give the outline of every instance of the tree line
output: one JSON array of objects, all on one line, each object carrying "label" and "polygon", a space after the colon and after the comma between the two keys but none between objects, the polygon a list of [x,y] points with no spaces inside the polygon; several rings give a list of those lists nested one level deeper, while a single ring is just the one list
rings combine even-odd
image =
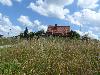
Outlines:
[{"label": "tree line", "polygon": [[44,31],[45,30],[41,30],[36,32],[28,32],[28,28],[26,27],[24,32],[22,34],[21,32],[19,36],[21,37],[19,38],[24,38],[28,40],[29,39],[33,38],[35,36],[39,37],[46,34]]},{"label": "tree line", "polygon": [[[21,32],[19,36],[21,37],[19,38],[24,38],[28,40],[29,39],[34,38],[32,37],[37,36],[39,38],[41,36],[45,36],[46,38],[47,34],[43,31],[45,30],[41,30],[36,32],[28,32],[28,28],[26,27],[24,32],[22,34]],[[67,34],[69,35],[65,37],[68,37],[72,39],[80,39],[80,33],[79,35],[76,31],[72,31],[72,30]]]}]

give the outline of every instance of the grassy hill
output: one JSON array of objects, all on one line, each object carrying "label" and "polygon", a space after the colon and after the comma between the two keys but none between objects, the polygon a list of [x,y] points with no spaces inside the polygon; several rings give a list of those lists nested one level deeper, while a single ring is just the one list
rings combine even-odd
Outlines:
[{"label": "grassy hill", "polygon": [[51,38],[41,38],[37,39],[33,38],[31,41],[22,40],[22,42],[18,42],[18,44],[12,47],[6,48],[4,48],[0,49],[0,75],[100,75],[100,42],[94,41],[87,41],[89,42],[78,40],[71,40],[64,38],[55,38],[49,37]]}]

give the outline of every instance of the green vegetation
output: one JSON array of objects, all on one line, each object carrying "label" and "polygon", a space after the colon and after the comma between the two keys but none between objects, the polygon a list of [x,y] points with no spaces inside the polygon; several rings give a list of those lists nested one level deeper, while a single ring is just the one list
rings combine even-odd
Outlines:
[{"label": "green vegetation", "polygon": [[80,33],[79,35],[76,31],[72,31],[72,29],[69,33],[69,37],[72,39],[80,39]]},{"label": "green vegetation", "polygon": [[14,39],[10,38],[0,38],[0,46],[6,45],[10,45],[17,44],[19,41],[18,40],[13,38]]},{"label": "green vegetation", "polygon": [[30,41],[22,40],[22,42],[17,42],[19,43],[15,46],[8,48],[4,48],[0,49],[0,75],[99,75],[100,73],[100,42],[91,41],[87,42],[86,41],[76,40],[74,39],[70,40],[66,38],[52,37],[48,37],[44,38],[40,37],[39,39],[34,38]]}]

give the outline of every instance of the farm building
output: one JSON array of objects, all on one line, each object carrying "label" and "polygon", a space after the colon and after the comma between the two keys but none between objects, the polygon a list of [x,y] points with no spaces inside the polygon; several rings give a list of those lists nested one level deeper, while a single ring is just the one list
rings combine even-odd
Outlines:
[{"label": "farm building", "polygon": [[70,26],[58,26],[56,23],[55,26],[49,25],[46,33],[48,35],[61,36],[67,36],[70,31]]}]

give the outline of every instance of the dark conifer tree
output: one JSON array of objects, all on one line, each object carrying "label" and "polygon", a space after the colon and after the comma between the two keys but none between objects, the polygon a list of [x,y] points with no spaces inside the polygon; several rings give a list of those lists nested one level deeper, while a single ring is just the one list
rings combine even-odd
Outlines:
[{"label": "dark conifer tree", "polygon": [[27,26],[24,32],[24,39],[25,37],[28,41],[29,34],[28,36],[28,31]]}]

